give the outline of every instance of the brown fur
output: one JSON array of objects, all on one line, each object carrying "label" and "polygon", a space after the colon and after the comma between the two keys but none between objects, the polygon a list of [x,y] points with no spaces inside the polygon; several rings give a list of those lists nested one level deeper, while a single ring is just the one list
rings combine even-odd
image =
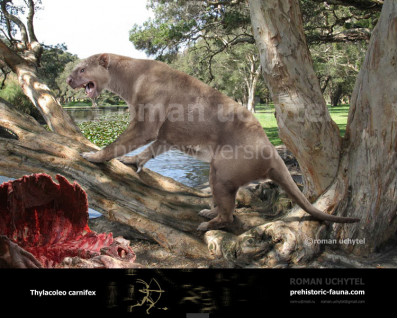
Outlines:
[{"label": "brown fur", "polygon": [[[205,231],[224,227],[233,221],[236,194],[239,187],[257,179],[270,178],[282,186],[289,195],[306,211],[318,219],[344,223],[359,221],[356,219],[333,216],[320,211],[311,205],[293,181],[284,163],[270,142],[257,119],[246,109],[231,99],[211,87],[188,75],[173,69],[161,62],[149,60],[141,60],[110,54],[93,55],[80,63],[66,81],[74,88],[78,88],[91,81],[96,84],[89,96],[96,97],[103,89],[107,89],[119,95],[128,103],[132,119],[127,129],[112,143],[98,152],[82,153],[83,157],[92,162],[103,162],[117,157],[126,164],[136,164],[139,170],[148,160],[174,147],[210,163],[210,185],[213,193],[214,209],[199,212],[203,216],[212,219],[208,222],[201,224],[198,229]],[[154,143],[143,152],[133,157],[121,156],[154,140]]]}]

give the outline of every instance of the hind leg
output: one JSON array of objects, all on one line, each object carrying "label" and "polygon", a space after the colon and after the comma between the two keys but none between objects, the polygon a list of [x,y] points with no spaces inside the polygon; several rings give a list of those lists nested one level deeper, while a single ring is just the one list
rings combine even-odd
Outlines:
[{"label": "hind leg", "polygon": [[[210,219],[216,218],[218,214],[214,204],[214,201],[211,209],[204,209],[199,212],[198,215],[205,218]],[[214,193],[213,188],[213,177],[212,179],[213,173],[213,165],[210,165],[209,178],[209,184],[212,194]]]},{"label": "hind leg", "polygon": [[232,184],[230,180],[226,181],[219,174],[217,177],[217,170],[214,166],[214,162],[211,167],[210,176],[210,183],[213,195],[214,208],[207,210],[200,211],[200,215],[207,218],[213,218],[208,222],[204,222],[199,225],[198,230],[203,231],[207,231],[207,230],[224,228],[233,222],[233,214],[235,206],[235,199],[238,188]]}]

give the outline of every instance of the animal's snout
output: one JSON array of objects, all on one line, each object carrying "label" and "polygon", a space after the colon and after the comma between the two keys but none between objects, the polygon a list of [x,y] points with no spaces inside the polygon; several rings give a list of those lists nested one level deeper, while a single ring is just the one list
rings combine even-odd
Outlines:
[{"label": "animal's snout", "polygon": [[72,86],[73,80],[73,79],[70,75],[66,80],[66,83],[72,87],[74,86]]}]

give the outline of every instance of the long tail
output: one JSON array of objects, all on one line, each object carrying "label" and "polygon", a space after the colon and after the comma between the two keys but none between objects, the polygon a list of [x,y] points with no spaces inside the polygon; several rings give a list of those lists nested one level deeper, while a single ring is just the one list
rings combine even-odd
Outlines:
[{"label": "long tail", "polygon": [[279,169],[274,169],[269,172],[269,178],[270,178],[282,187],[295,202],[308,213],[317,219],[339,223],[352,223],[360,221],[356,218],[345,217],[341,217],[328,214],[317,209],[310,203],[297,186],[291,176],[287,168],[282,159],[280,159],[281,163],[278,168]]}]

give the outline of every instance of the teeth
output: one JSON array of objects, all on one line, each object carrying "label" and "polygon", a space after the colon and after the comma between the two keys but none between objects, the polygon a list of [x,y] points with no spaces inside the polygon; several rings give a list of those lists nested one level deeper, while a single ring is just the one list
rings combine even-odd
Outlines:
[{"label": "teeth", "polygon": [[84,89],[85,87],[86,94],[88,94],[92,93],[92,92],[94,89],[95,85],[94,84],[90,84],[92,85],[89,84],[93,82],[89,82],[85,84],[83,84]]}]

